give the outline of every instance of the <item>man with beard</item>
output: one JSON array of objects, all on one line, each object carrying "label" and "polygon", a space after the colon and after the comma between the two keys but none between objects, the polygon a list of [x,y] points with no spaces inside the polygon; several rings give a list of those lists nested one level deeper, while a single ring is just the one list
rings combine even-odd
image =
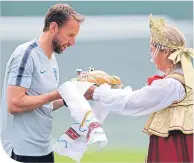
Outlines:
[{"label": "man with beard", "polygon": [[66,48],[74,45],[76,37],[79,31],[80,25],[83,21],[84,17],[76,12],[73,8],[65,4],[57,4],[50,8],[45,17],[43,32],[41,36],[18,46],[11,56],[7,64],[6,69],[3,93],[2,92],[1,113],[1,138],[3,146],[7,154],[14,160],[22,162],[47,162],[52,163],[54,160],[51,143],[52,123],[52,111],[64,106],[65,103],[57,91],[59,79],[59,73],[57,62],[53,52],[60,54],[63,53]]}]

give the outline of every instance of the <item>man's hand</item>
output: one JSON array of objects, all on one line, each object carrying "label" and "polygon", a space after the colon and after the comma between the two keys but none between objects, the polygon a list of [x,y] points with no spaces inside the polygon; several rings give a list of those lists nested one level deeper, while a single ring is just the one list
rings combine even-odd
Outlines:
[{"label": "man's hand", "polygon": [[[63,99],[61,99],[53,101],[53,111],[54,111],[64,106],[65,103]],[[67,105],[66,106],[67,108]]]},{"label": "man's hand", "polygon": [[85,92],[84,97],[88,100],[93,100],[93,96],[94,90],[98,87],[93,85]]}]

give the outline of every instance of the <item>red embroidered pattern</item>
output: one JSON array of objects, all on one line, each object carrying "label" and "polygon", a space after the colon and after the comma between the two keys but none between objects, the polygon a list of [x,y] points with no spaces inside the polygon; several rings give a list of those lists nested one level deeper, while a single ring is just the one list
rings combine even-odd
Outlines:
[{"label": "red embroidered pattern", "polygon": [[80,136],[71,126],[65,133],[72,139],[74,140],[80,137]]},{"label": "red embroidered pattern", "polygon": [[88,142],[89,138],[90,140],[90,135],[93,130],[94,129],[100,127],[102,125],[98,122],[94,122],[89,125],[89,130],[86,137]]}]

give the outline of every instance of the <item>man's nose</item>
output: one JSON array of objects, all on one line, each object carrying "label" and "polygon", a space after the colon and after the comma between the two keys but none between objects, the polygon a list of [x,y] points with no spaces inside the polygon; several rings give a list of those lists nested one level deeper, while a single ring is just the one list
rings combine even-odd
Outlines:
[{"label": "man's nose", "polygon": [[69,43],[72,47],[75,43],[75,39],[71,39],[70,41],[69,39]]}]

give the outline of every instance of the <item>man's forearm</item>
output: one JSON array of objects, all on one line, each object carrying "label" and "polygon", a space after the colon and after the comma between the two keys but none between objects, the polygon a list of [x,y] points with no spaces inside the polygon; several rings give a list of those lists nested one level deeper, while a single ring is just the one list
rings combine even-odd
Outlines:
[{"label": "man's forearm", "polygon": [[61,98],[60,94],[56,91],[53,92],[41,95],[35,96],[33,96],[25,95],[16,101],[13,101],[12,104],[11,108],[10,113],[18,113],[28,111],[30,111],[37,108],[42,106],[43,105],[56,100]]}]

